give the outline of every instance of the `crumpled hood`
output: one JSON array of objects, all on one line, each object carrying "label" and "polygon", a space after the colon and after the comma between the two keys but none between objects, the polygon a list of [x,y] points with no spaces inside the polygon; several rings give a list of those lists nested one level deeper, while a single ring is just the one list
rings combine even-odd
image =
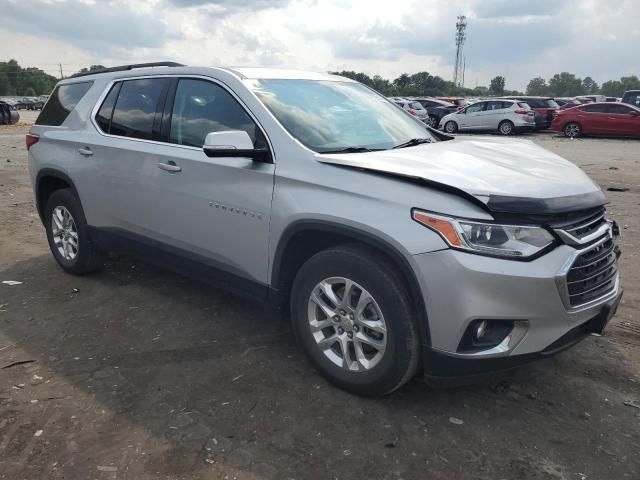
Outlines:
[{"label": "crumpled hood", "polygon": [[[572,163],[528,140],[493,137],[458,137],[453,140],[420,145],[412,147],[368,153],[318,155],[317,159],[321,162],[366,169],[416,178],[460,190],[477,198],[486,204],[491,205],[491,198],[502,199],[503,203],[549,200],[556,205],[568,202],[556,202],[563,198],[571,198],[572,209],[589,207],[606,203],[606,199],[598,186],[579,168]],[[589,205],[581,205],[586,197]],[[543,209],[538,201],[538,210]]]}]

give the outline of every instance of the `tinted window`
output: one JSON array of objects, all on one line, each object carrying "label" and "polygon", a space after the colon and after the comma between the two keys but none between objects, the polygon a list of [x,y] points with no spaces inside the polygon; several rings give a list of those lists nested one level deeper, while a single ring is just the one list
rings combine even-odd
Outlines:
[{"label": "tinted window", "polygon": [[110,133],[114,135],[144,139],[153,139],[153,122],[163,88],[168,80],[158,78],[154,79],[143,79],[126,81],[122,83],[112,117]]},{"label": "tinted window", "polygon": [[102,131],[106,133],[110,133],[111,121],[114,107],[116,99],[117,98],[121,83],[116,83],[111,89],[109,93],[105,99],[96,117],[96,121]]},{"label": "tinted window", "polygon": [[591,113],[606,113],[607,111],[607,107],[606,105],[598,104],[594,104],[590,105],[587,105],[581,108],[583,111]]},{"label": "tinted window", "polygon": [[522,108],[529,109],[531,109],[530,105],[528,103],[524,102],[518,102],[518,106]]},{"label": "tinted window", "polygon": [[216,84],[201,80],[183,79],[178,82],[171,119],[170,142],[179,144],[199,147],[203,145],[207,133],[231,130],[242,130],[247,132],[255,144],[257,126],[240,104],[224,89]]},{"label": "tinted window", "polygon": [[546,100],[544,102],[548,108],[559,108],[559,106],[557,102],[554,101],[556,100],[550,99]]},{"label": "tinted window", "polygon": [[606,105],[606,111],[607,113],[616,114],[628,114],[632,110],[631,109],[622,105]]},{"label": "tinted window", "polygon": [[41,112],[36,121],[36,125],[41,125],[58,126],[62,124],[77,104],[85,95],[93,83],[93,82],[78,83],[63,85],[56,87],[49,100]]}]

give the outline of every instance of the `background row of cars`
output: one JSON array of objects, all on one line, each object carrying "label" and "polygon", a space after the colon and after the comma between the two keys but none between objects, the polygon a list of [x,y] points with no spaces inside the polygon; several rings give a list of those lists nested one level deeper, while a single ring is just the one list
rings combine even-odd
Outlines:
[{"label": "background row of cars", "polygon": [[9,106],[13,110],[41,110],[48,97],[46,94],[42,96],[27,96],[23,97],[15,96],[4,96],[0,97],[0,101]]},{"label": "background row of cars", "polygon": [[440,97],[389,97],[393,102],[431,127],[440,129],[452,134],[459,131],[497,132],[506,135],[527,131],[550,129],[561,132],[570,137],[586,135],[629,136],[640,137],[640,90],[627,91],[622,98],[606,97],[602,95],[591,95],[576,97],[563,97],[511,96],[484,98]]}]

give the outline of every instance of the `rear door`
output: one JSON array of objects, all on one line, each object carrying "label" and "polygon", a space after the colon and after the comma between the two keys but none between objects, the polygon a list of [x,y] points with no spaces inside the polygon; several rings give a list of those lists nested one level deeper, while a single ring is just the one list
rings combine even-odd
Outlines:
[{"label": "rear door", "polygon": [[[246,108],[228,88],[212,80],[186,77],[174,80],[168,100],[162,125],[162,136],[167,142],[152,168],[157,175],[158,198],[154,206],[154,228],[160,241],[174,248],[177,253],[194,257],[200,264],[204,263],[242,278],[265,284],[267,278],[269,229],[271,205],[274,181],[274,164],[256,162],[249,158],[208,158],[201,149],[208,133],[229,130],[245,130],[256,146],[270,148],[264,132]],[[163,165],[173,165],[173,171],[164,169]]]},{"label": "rear door", "polygon": [[490,130],[497,130],[499,125],[500,121],[504,119],[504,115],[506,111],[502,106],[507,102],[497,101],[489,101],[485,103],[485,107],[482,115],[481,116],[482,128]]},{"label": "rear door", "polygon": [[148,237],[153,235],[153,216],[155,196],[155,178],[159,146],[154,140],[154,126],[158,122],[169,81],[164,78],[139,78],[115,82],[111,85],[94,118],[97,133],[86,138],[73,165],[73,174],[86,212],[92,226],[107,228],[118,232]]}]

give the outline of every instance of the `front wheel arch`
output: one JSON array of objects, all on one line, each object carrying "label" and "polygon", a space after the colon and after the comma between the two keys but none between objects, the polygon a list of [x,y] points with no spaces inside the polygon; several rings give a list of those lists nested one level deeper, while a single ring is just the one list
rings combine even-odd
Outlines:
[{"label": "front wheel arch", "polygon": [[[304,262],[320,251],[333,246],[350,243],[363,244],[376,250],[386,256],[397,270],[406,283],[414,309],[420,336],[421,343],[426,347],[430,346],[430,332],[426,307],[420,286],[414,271],[403,253],[398,250],[395,246],[384,239],[361,229],[326,220],[301,220],[293,223],[286,228],[280,237],[271,267],[271,290],[275,295],[272,302],[281,306],[288,304],[290,292],[295,275]],[[306,248],[310,243],[307,239],[315,239],[310,248]]]}]

